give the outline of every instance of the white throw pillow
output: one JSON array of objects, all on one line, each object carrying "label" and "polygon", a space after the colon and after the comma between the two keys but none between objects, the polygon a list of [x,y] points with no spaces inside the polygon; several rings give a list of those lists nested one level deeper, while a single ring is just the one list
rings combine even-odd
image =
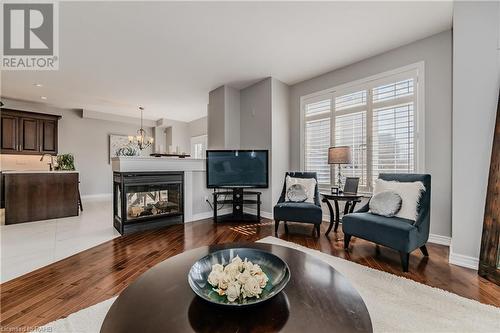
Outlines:
[{"label": "white throw pillow", "polygon": [[378,178],[375,182],[374,192],[373,193],[374,195],[385,191],[393,191],[401,197],[402,201],[401,207],[395,216],[415,221],[417,217],[417,206],[423,191],[425,190],[425,186],[421,181],[413,182],[386,181]]},{"label": "white throw pillow", "polygon": [[286,180],[285,201],[291,201],[286,194],[287,194],[291,186],[295,184],[299,184],[303,186],[305,190],[307,197],[308,198],[304,201],[310,203],[314,203],[314,199],[316,183],[316,179],[312,178],[299,178],[291,177],[287,175]]}]

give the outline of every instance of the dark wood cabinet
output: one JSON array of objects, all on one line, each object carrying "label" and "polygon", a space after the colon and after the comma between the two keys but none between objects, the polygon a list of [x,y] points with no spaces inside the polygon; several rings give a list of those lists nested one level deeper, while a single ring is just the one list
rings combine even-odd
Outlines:
[{"label": "dark wood cabinet", "polygon": [[6,109],[2,109],[1,116],[1,127],[2,131],[1,138],[1,154],[25,154],[38,155],[46,153],[56,155],[58,144],[58,120],[62,117],[53,115]]},{"label": "dark wood cabinet", "polygon": [[79,174],[76,172],[9,172],[3,173],[4,188],[5,196],[5,224],[13,224],[27,222],[44,220],[78,215],[78,194]]},{"label": "dark wood cabinet", "polygon": [[58,139],[57,137],[58,133],[57,128],[57,120],[50,120],[44,119],[39,121],[39,138],[40,152],[42,153],[57,154],[57,143]]},{"label": "dark wood cabinet", "polygon": [[19,151],[18,140],[18,125],[19,121],[17,117],[5,114],[2,113],[1,118],[1,128],[2,132],[1,137],[1,153],[6,154],[16,153]]}]

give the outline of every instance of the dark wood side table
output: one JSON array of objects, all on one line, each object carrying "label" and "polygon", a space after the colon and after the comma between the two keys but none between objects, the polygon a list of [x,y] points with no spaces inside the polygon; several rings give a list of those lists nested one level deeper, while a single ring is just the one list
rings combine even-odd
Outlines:
[{"label": "dark wood side table", "polygon": [[[320,194],[322,197],[322,202],[326,203],[328,207],[330,215],[330,224],[326,233],[324,234],[328,236],[334,224],[335,225],[334,232],[337,232],[340,220],[339,201],[345,201],[344,214],[352,213],[356,204],[361,201],[362,195],[346,193],[336,194],[321,192]],[[335,214],[334,212],[330,200],[334,200],[335,210]]]},{"label": "dark wood side table", "polygon": [[[324,332],[365,333],[373,332],[370,315],[363,300],[348,279],[322,260],[306,253],[288,247],[259,243],[229,243],[194,249],[172,257],[153,267],[142,275],[122,292],[112,305],[101,327],[100,333],[157,332],[186,332],[209,333],[213,332],[226,333],[240,332],[247,333],[283,332],[296,333],[309,332],[320,333]],[[209,253],[222,249],[235,247],[248,247],[270,252],[278,256],[288,264],[291,272],[291,278],[284,290],[273,298],[261,304],[237,309],[211,304],[196,296],[189,286],[187,276],[192,264]]]}]

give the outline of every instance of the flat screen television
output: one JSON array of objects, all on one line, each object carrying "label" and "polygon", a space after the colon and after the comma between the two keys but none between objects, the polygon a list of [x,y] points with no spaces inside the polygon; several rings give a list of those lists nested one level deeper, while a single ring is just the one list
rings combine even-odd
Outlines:
[{"label": "flat screen television", "polygon": [[268,188],[268,150],[206,150],[206,164],[207,188]]}]

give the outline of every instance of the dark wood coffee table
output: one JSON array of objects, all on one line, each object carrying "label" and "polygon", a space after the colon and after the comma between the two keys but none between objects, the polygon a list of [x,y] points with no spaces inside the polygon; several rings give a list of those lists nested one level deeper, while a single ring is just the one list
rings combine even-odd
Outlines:
[{"label": "dark wood coffee table", "polygon": [[[234,243],[193,249],[168,259],[149,270],[123,291],[111,307],[101,328],[101,333],[140,332],[263,332],[373,332],[370,317],[362,298],[345,277],[321,260],[297,250],[281,246],[257,243],[243,244]],[[291,279],[283,291],[272,299],[255,306],[233,309],[208,303],[194,294],[187,283],[188,271],[195,261],[209,253],[223,248],[250,247],[269,251],[282,258],[289,266],[291,273]]]}]

